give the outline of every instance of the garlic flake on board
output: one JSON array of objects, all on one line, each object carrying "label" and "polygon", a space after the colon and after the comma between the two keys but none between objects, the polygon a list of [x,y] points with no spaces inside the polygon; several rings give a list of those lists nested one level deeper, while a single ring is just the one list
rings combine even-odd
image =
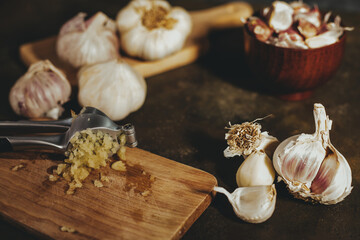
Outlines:
[{"label": "garlic flake on board", "polygon": [[110,61],[82,67],[78,72],[79,88],[78,101],[83,106],[91,106],[99,109],[109,116],[113,120],[120,120],[126,117],[130,113],[139,109],[144,103],[146,95],[146,83],[143,76],[121,59],[117,59]]},{"label": "garlic flake on board", "polygon": [[114,21],[109,18],[102,12],[99,12],[87,20],[85,20],[86,14],[84,13],[80,13],[71,19],[62,26],[56,42],[56,51],[59,58],[66,62],[70,63],[74,67],[76,68],[87,65],[119,58],[119,45],[116,33],[116,25]]},{"label": "garlic flake on board", "polygon": [[71,86],[64,73],[58,69],[48,60],[44,60],[35,63],[31,65],[26,73],[21,77],[20,77],[12,88],[9,95],[9,101],[12,108],[17,114],[30,118],[35,118],[46,117],[56,119],[61,115],[63,111],[62,104],[68,101],[71,93]]},{"label": "garlic flake on board", "polygon": [[246,122],[239,124],[230,125],[229,132],[224,136],[229,146],[225,149],[224,154],[225,157],[243,156],[245,160],[240,166],[236,174],[236,180],[239,187],[257,186],[264,185],[270,185],[274,182],[275,172],[272,162],[268,155],[272,156],[273,151],[279,141],[274,137],[270,136],[267,132],[261,132],[261,125],[255,122],[256,120],[252,122]]},{"label": "garlic flake on board", "polygon": [[274,184],[267,186],[240,187],[230,194],[228,191],[221,187],[214,187],[214,191],[222,193],[226,195],[233,208],[236,215],[243,220],[247,222],[254,223],[261,223],[269,219],[272,215],[274,211],[276,203],[276,192],[275,185]]},{"label": "garlic flake on board", "polygon": [[296,197],[306,200],[310,200],[324,204],[335,204],[341,201],[350,194],[352,189],[351,184],[352,179],[350,167],[343,155],[335,149],[335,147],[331,144],[329,132],[331,128],[332,122],[326,114],[323,104],[316,103],[314,106],[314,115],[316,130],[314,134],[302,134],[291,137],[283,141],[276,149],[273,158],[273,163],[275,168],[281,179],[286,183],[289,190]]},{"label": "garlic flake on board", "polygon": [[116,19],[116,23],[120,34],[120,39],[122,48],[128,55],[141,58],[147,60],[153,60],[160,59],[173,53],[181,49],[191,31],[192,25],[191,17],[186,10],[180,7],[172,7],[167,1],[159,0],[154,1],[148,0],[132,0],[126,7],[119,11]]}]

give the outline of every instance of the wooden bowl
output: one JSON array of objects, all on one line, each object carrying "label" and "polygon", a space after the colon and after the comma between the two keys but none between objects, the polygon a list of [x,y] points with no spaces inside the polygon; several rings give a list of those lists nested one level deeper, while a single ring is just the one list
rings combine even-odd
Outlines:
[{"label": "wooden bowl", "polygon": [[250,34],[246,27],[244,27],[244,42],[245,58],[249,69],[256,80],[268,93],[279,96],[282,99],[295,101],[305,99],[311,96],[314,89],[322,85],[326,82],[333,76],[340,65],[343,56],[345,45],[346,31],[342,36],[337,43],[323,47],[314,49],[296,49],[279,47],[269,44],[260,41]]}]

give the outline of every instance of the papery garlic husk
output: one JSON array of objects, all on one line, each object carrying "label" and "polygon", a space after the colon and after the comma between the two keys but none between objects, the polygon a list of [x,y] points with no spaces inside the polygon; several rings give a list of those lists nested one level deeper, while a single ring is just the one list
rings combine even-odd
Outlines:
[{"label": "papery garlic husk", "polygon": [[332,121],[327,116],[323,105],[316,103],[314,106],[314,114],[316,129],[315,134],[303,134],[294,136],[287,139],[280,144],[275,151],[273,158],[273,162],[275,169],[281,178],[287,185],[289,189],[296,197],[324,204],[335,204],[343,200],[352,191],[351,183],[352,179],[350,167],[343,155],[339,153],[331,143],[329,136],[329,132],[331,128]]},{"label": "papery garlic husk", "polygon": [[137,57],[147,60],[153,60],[160,59],[173,53],[181,49],[191,31],[192,25],[191,17],[185,9],[178,7],[171,7],[168,2],[160,0],[155,1],[147,0],[132,0],[126,7],[119,11],[116,19],[116,23],[119,31],[122,49],[130,56]]},{"label": "papery garlic husk", "polygon": [[83,106],[91,106],[99,109],[109,116],[111,119],[116,121],[124,118],[129,114],[139,109],[144,103],[146,95],[146,83],[142,75],[124,61],[120,59],[110,61],[83,67],[78,71],[79,88],[78,101]]},{"label": "papery garlic husk", "polygon": [[62,105],[69,100],[71,92],[71,86],[64,73],[58,69],[48,60],[44,60],[35,63],[31,65],[26,73],[20,78],[17,81],[10,91],[9,100],[11,106],[15,113],[30,118],[40,118],[44,117],[48,118],[57,119],[62,114],[63,110]]},{"label": "papery garlic husk", "polygon": [[236,174],[236,180],[239,187],[255,186],[264,185],[269,185],[273,184],[275,176],[275,171],[271,161],[268,156],[272,156],[274,150],[277,145],[278,141],[275,137],[270,136],[267,132],[261,132],[261,125],[254,121],[252,122],[246,122],[239,124],[230,125],[228,133],[226,133],[225,138],[229,146],[225,149],[224,154],[225,157],[243,156],[245,160],[240,166]]},{"label": "papery garlic husk", "polygon": [[59,58],[77,68],[82,66],[119,58],[119,42],[116,33],[116,25],[114,21],[109,18],[102,12],[98,12],[89,19],[85,21],[86,13],[79,13],[78,15],[71,19],[62,26],[56,42],[56,51]]},{"label": "papery garlic husk", "polygon": [[247,222],[254,223],[261,223],[269,219],[272,215],[274,211],[276,203],[276,192],[275,185],[274,184],[267,186],[263,186],[245,187],[237,188],[231,195],[228,191],[221,187],[214,187],[214,191],[222,193],[226,195],[233,208],[236,215],[243,220]]}]

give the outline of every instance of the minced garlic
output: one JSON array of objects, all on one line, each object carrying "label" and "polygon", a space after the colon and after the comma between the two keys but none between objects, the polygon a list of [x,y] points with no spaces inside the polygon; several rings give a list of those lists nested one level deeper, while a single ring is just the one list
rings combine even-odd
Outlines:
[{"label": "minced garlic", "polygon": [[73,233],[76,231],[74,228],[66,226],[61,226],[60,229],[62,232],[66,232]]},{"label": "minced garlic", "polygon": [[95,179],[93,183],[95,184],[93,185],[99,188],[103,187],[103,183],[99,180],[96,179],[96,181]]},{"label": "minced garlic", "polygon": [[[66,153],[67,159],[65,159],[66,164],[59,164],[56,170],[54,170],[54,174],[61,175],[69,182],[69,187],[66,193],[69,194],[73,194],[77,188],[82,187],[82,183],[89,175],[92,169],[97,169],[106,166],[110,156],[114,155],[124,142],[118,143],[118,140],[121,141],[121,136],[117,139],[113,139],[109,134],[98,131],[94,131],[88,129],[76,133],[70,141],[69,149]],[[99,187],[99,184],[94,182],[95,186]]]},{"label": "minced garlic", "polygon": [[19,164],[11,168],[12,171],[18,171],[18,170],[23,168],[26,166],[22,164]]},{"label": "minced garlic", "polygon": [[126,171],[126,165],[121,161],[118,161],[114,162],[111,166],[112,169],[119,171]]}]

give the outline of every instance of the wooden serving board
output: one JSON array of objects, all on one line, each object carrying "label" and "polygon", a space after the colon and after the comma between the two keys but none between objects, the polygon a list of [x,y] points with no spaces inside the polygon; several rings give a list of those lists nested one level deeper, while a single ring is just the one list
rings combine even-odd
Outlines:
[{"label": "wooden serving board", "polygon": [[[62,160],[63,156],[50,153],[28,152],[0,153],[0,214],[7,219],[15,222],[37,234],[54,239],[179,239],[208,206],[212,198],[211,192],[217,181],[211,174],[153,154],[146,151],[135,148],[127,149],[126,172],[120,172],[107,167],[100,170],[93,171],[85,181],[83,188],[77,189],[74,195],[66,195],[67,183],[63,180],[49,182],[48,177],[52,169]],[[100,172],[108,176],[111,182],[105,183],[103,188],[94,187],[93,180],[98,179]],[[62,225],[75,229],[74,233],[60,231]],[[26,166],[14,172],[12,168],[21,163]]]},{"label": "wooden serving board", "polygon": [[[234,27],[238,27],[243,25],[242,19],[251,16],[253,9],[248,3],[242,2],[232,2],[227,4],[204,10],[190,12],[193,23],[193,29],[183,49],[172,55],[162,59],[154,61],[144,61],[137,59],[124,56],[123,57],[126,61],[141,73],[144,77],[148,77],[174,69],[191,63],[198,59],[207,49],[207,43],[206,38],[207,33],[213,29],[218,29]],[[56,36],[55,36],[20,46],[20,56],[23,62],[27,65],[29,65],[40,60],[48,59],[56,66],[64,71],[72,85],[77,85],[76,77],[77,69],[75,69],[60,60],[57,56],[55,50],[56,40]]]}]

